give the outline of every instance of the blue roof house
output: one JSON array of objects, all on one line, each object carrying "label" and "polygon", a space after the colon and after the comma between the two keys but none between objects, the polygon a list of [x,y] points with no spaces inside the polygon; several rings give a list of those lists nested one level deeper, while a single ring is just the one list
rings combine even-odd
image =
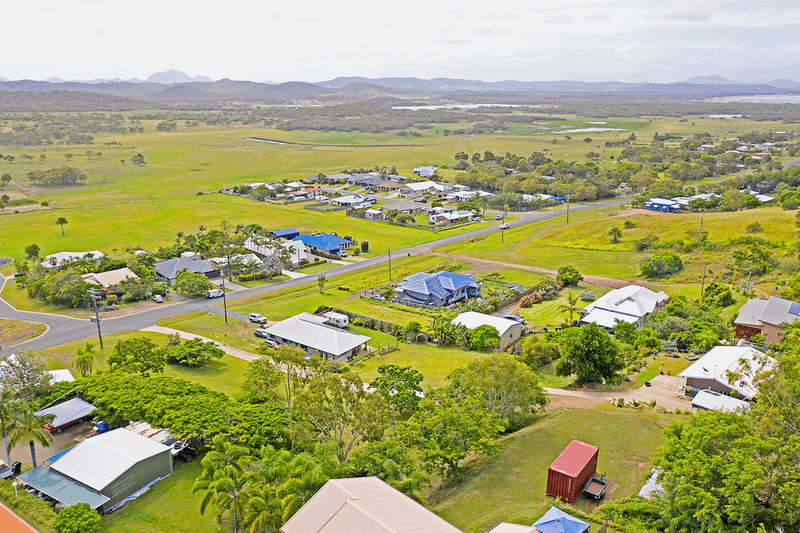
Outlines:
[{"label": "blue roof house", "polygon": [[680,212],[681,205],[677,201],[669,199],[651,198],[644,205],[645,209],[664,212],[676,213]]},{"label": "blue roof house", "polygon": [[420,166],[413,169],[413,173],[421,177],[430,177],[434,175],[438,171],[438,167],[434,166]]},{"label": "blue roof house", "polygon": [[286,239],[288,240],[292,240],[296,238],[300,235],[299,231],[294,228],[289,228],[285,229],[277,230],[269,232],[269,235],[273,237]]},{"label": "blue roof house", "polygon": [[352,245],[351,241],[339,237],[331,234],[322,234],[318,235],[301,235],[292,240],[304,242],[302,243],[313,251],[317,251],[335,255],[339,254],[341,250],[349,249]]},{"label": "blue roof house", "polygon": [[583,533],[589,531],[590,525],[566,513],[555,507],[551,507],[542,517],[533,524],[536,529],[542,533]]},{"label": "blue roof house", "polygon": [[395,290],[395,298],[402,303],[415,303],[436,306],[443,306],[471,298],[480,297],[481,284],[475,282],[474,278],[449,272],[439,272],[437,273],[418,273],[407,277]]}]

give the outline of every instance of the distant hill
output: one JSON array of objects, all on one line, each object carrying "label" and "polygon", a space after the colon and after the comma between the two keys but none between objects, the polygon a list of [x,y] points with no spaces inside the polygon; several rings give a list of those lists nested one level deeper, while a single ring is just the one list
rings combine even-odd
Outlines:
[{"label": "distant hill", "polygon": [[733,81],[722,77],[717,75],[710,75],[708,76],[704,76],[694,77],[683,81],[682,83],[690,84],[695,85],[737,85],[741,83],[739,82]]},{"label": "distant hill", "polygon": [[155,73],[148,77],[145,81],[149,83],[171,84],[176,83],[205,82],[213,81],[205,76],[197,76],[193,78],[185,73],[171,69],[170,70]]}]

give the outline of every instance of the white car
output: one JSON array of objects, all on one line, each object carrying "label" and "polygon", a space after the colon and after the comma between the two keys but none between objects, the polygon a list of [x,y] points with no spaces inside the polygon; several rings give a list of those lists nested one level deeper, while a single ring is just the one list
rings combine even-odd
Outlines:
[{"label": "white car", "polygon": [[259,313],[250,313],[249,316],[249,321],[252,323],[264,324],[267,322],[267,318],[261,314]]},{"label": "white car", "polygon": [[502,220],[504,218],[503,215],[499,214],[497,215],[496,215],[495,219],[498,220]]},{"label": "white car", "polygon": [[505,230],[510,228],[510,225],[508,223],[504,223],[500,225],[500,229]]},{"label": "white car", "polygon": [[219,289],[214,289],[207,291],[205,297],[211,299],[209,298],[214,298],[221,297],[225,294],[223,291]]},{"label": "white car", "polygon": [[151,299],[155,302],[158,303],[163,303],[163,297],[160,295],[153,295]]}]

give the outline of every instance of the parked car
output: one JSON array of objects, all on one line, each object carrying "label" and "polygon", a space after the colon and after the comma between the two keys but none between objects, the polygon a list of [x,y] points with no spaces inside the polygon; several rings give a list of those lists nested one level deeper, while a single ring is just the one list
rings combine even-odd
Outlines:
[{"label": "parked car", "polygon": [[339,253],[340,257],[348,257],[348,253],[344,251],[340,251]]},{"label": "parked car", "polygon": [[380,301],[385,301],[386,299],[383,295],[379,294],[374,294],[369,297],[373,300]]},{"label": "parked car", "polygon": [[258,328],[254,330],[254,334],[256,337],[263,338],[267,338],[269,335],[266,329],[264,328]]},{"label": "parked car", "polygon": [[507,223],[504,223],[500,225],[500,229],[509,229],[510,227],[511,226]]},{"label": "parked car", "polygon": [[163,297],[160,295],[153,295],[151,300],[157,303],[163,303]]},{"label": "parked car", "polygon": [[25,275],[25,274],[21,272],[17,272],[14,274],[14,278],[24,277]]},{"label": "parked car", "polygon": [[278,342],[272,339],[266,339],[265,341],[264,339],[264,344],[272,348],[277,348],[278,346]]},{"label": "parked car", "polygon": [[495,219],[498,220],[502,220],[504,218],[502,214],[497,214],[499,215],[496,215]]},{"label": "parked car", "polygon": [[207,291],[205,295],[206,298],[214,298],[221,297],[225,294],[222,290],[218,289],[212,289],[208,291]]},{"label": "parked car", "polygon": [[90,321],[94,323],[98,322],[99,318],[95,316],[91,316],[93,317],[90,317]]},{"label": "parked car", "polygon": [[267,322],[267,318],[266,317],[259,313],[250,313],[249,316],[249,320],[252,324],[253,323],[263,324]]},{"label": "parked car", "polygon": [[525,324],[525,320],[519,316],[507,314],[508,315],[504,315],[504,318],[510,320],[517,322],[521,324]]}]

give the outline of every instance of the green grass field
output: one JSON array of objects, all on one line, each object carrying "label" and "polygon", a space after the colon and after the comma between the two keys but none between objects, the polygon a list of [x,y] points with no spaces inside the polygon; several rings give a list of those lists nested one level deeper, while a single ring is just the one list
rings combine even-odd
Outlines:
[{"label": "green grass field", "polygon": [[23,321],[7,319],[0,319],[0,346],[9,346],[21,343],[39,336],[45,332],[47,328],[44,324],[35,323]]},{"label": "green grass field", "polygon": [[[436,487],[427,497],[434,511],[467,533],[487,531],[499,522],[504,521],[529,525],[546,512],[553,501],[545,496],[547,468],[573,438],[599,446],[598,473],[606,473],[609,484],[606,500],[617,500],[637,493],[650,470],[649,461],[660,442],[662,429],[671,421],[681,419],[677,416],[656,414],[649,410],[623,409],[607,406],[584,410],[558,412],[541,416],[534,424],[506,438],[503,442],[499,453],[491,457],[481,457],[468,466],[462,479]],[[581,498],[573,505],[584,512],[590,512],[597,504]]]}]

